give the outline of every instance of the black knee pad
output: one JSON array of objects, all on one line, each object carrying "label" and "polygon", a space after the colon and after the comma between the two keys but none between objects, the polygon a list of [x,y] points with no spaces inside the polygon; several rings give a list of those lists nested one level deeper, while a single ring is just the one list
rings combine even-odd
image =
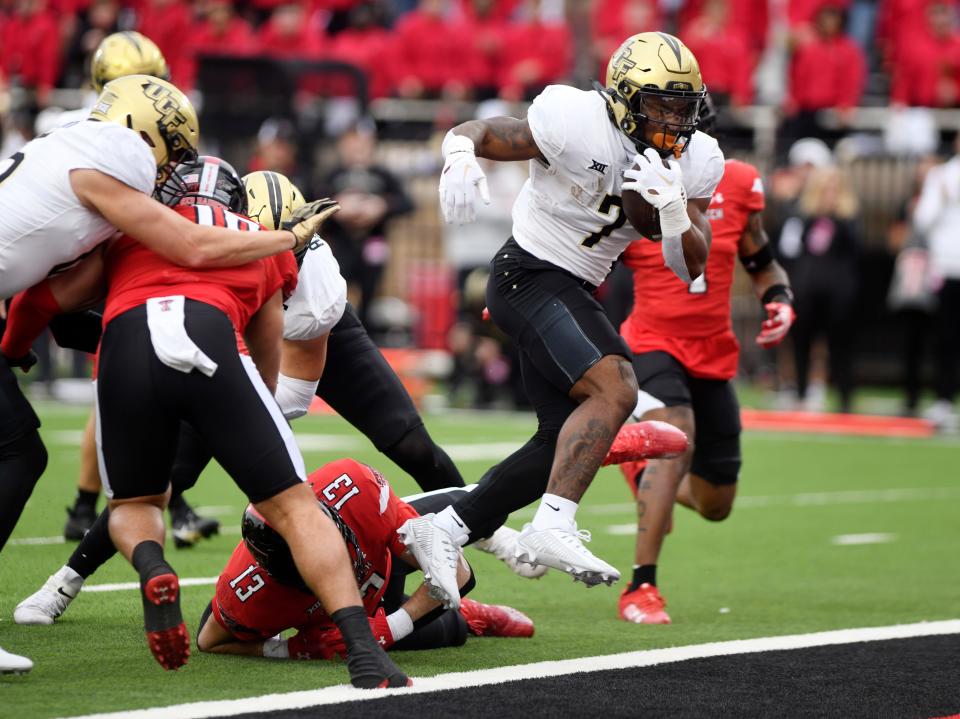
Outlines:
[{"label": "black knee pad", "polygon": [[709,453],[705,456],[700,456],[700,452],[695,452],[691,465],[690,472],[702,478],[711,484],[717,486],[731,485],[737,483],[742,462],[739,453],[739,447],[737,442],[737,454],[733,456],[729,455],[725,456],[719,452]]},{"label": "black knee pad", "polygon": [[195,634],[198,648],[199,650],[199,635],[205,625],[212,614],[212,599],[207,605],[203,611]]}]

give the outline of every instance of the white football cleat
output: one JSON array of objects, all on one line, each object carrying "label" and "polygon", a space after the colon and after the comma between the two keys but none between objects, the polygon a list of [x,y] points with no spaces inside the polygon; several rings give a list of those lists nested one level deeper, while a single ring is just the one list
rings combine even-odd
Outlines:
[{"label": "white football cleat", "polygon": [[48,579],[39,590],[19,603],[14,612],[14,622],[21,625],[50,625],[63,614],[70,603],[80,591],[85,580],[68,566],[64,566]]},{"label": "white football cleat", "polygon": [[516,557],[519,561],[534,564],[545,565],[571,574],[575,581],[582,581],[588,586],[595,586],[602,583],[609,585],[620,579],[619,571],[593,554],[584,546],[583,542],[589,542],[591,538],[590,531],[578,530],[575,523],[571,523],[570,529],[552,528],[537,531],[529,522],[519,534],[516,541]]},{"label": "white football cleat", "polygon": [[492,554],[502,561],[516,574],[522,577],[532,579],[539,579],[548,571],[548,567],[543,565],[537,565],[519,561],[516,557],[517,539],[520,533],[516,530],[506,526],[502,526],[488,538],[479,540],[470,545],[477,549]]},{"label": "white football cleat", "polygon": [[457,580],[457,568],[460,557],[460,548],[448,532],[434,523],[434,512],[419,517],[407,520],[397,531],[398,536],[411,551],[418,562],[428,584],[430,596],[439,601],[447,608],[459,609],[460,603],[459,586]]},{"label": "white football cleat", "polygon": [[6,651],[0,646],[0,674],[23,674],[29,672],[33,667],[33,662],[27,658]]}]

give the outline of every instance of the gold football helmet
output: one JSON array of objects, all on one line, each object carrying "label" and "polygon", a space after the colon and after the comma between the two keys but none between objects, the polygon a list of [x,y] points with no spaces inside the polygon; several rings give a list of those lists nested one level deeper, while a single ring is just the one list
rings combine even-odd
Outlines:
[{"label": "gold football helmet", "polygon": [[105,85],[90,114],[91,119],[115,122],[137,132],[150,147],[156,160],[158,185],[166,180],[174,166],[196,155],[199,141],[199,125],[196,111],[187,96],[166,80],[145,75],[129,75],[111,81]]},{"label": "gold football helmet", "polygon": [[95,52],[91,62],[91,80],[94,88],[99,94],[106,83],[121,77],[134,74],[148,75],[169,80],[169,69],[164,57],[154,42],[138,32],[132,31],[112,33],[102,40]]},{"label": "gold football helmet", "polygon": [[614,52],[608,64],[605,89],[600,87],[607,101],[611,118],[622,132],[631,138],[640,150],[650,146],[665,157],[671,153],[678,158],[685,148],[697,126],[701,105],[706,92],[697,60],[690,50],[676,37],[662,32],[645,32],[630,37]]},{"label": "gold football helmet", "polygon": [[299,189],[284,175],[274,171],[255,171],[241,178],[247,194],[247,216],[269,229],[279,229],[282,223],[290,218],[293,212],[303,205],[306,201]]}]

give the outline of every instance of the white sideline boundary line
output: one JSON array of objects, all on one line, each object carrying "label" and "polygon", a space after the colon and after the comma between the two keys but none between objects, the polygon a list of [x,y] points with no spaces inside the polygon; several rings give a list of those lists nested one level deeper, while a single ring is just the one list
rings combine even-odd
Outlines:
[{"label": "white sideline boundary line", "polygon": [[782,650],[788,650],[862,642],[888,640],[960,633],[960,619],[866,628],[849,629],[803,634],[729,641],[555,661],[549,661],[489,669],[450,673],[424,678],[414,678],[414,686],[408,688],[364,690],[342,685],[313,690],[267,695],[236,700],[197,702],[138,710],[84,715],[72,719],[165,719],[174,715],[179,719],[202,719],[231,716],[245,713],[307,708],[342,703],[481,686],[519,680],[547,678],[577,673],[649,666],[695,659]]}]

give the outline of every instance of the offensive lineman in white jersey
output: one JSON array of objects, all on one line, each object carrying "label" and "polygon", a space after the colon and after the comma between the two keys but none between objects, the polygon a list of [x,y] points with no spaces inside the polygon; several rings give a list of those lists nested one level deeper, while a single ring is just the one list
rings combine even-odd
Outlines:
[{"label": "offensive lineman in white jersey", "polygon": [[513,511],[542,496],[538,512],[517,539],[516,557],[522,561],[558,568],[591,585],[619,580],[619,571],[583,546],[590,534],[576,530],[575,511],[620,428],[636,404],[637,388],[630,360],[631,353],[590,292],[604,280],[616,258],[636,236],[621,210],[621,191],[635,189],[659,211],[664,261],[687,284],[703,272],[712,235],[705,213],[723,171],[723,156],[714,139],[695,130],[705,89],[695,57],[676,37],[652,31],[628,38],[610,59],[605,86],[586,92],[564,86],[549,86],[535,99],[525,120],[503,117],[463,123],[449,132],[442,147],[446,160],[440,181],[440,200],[446,222],[472,222],[477,198],[489,202],[485,178],[476,156],[503,161],[530,160],[530,176],[513,207],[513,235],[493,259],[486,298],[492,319],[519,345],[524,386],[538,414],[538,431],[526,445],[488,472],[489,481],[441,513],[408,521],[399,531],[428,576],[436,597],[457,605],[456,547],[465,544],[471,530],[491,515]]},{"label": "offensive lineman in white jersey", "polygon": [[[136,74],[147,75],[165,80],[169,80],[169,68],[163,54],[152,40],[136,31],[121,31],[106,36],[97,46],[90,63],[90,80],[93,96],[86,107],[60,112],[51,119],[40,120],[47,114],[42,112],[36,123],[36,134],[40,135],[54,128],[85,120],[89,117],[97,98],[107,83],[118,78]],[[97,516],[96,507],[101,488],[94,441],[94,415],[92,411],[81,443],[80,464],[78,470],[77,495],[72,507],[67,507],[67,518],[64,529],[64,539],[79,541],[91,527]],[[179,495],[168,504],[174,542],[177,548],[191,546],[202,538],[209,537],[219,530],[219,521],[197,515],[183,497]]]},{"label": "offensive lineman in white jersey", "polygon": [[[281,231],[253,233],[196,225],[151,198],[155,181],[164,179],[175,163],[196,151],[199,133],[196,112],[184,94],[165,80],[135,74],[107,83],[89,119],[34,139],[13,156],[0,161],[0,301],[39,282],[51,272],[70,265],[118,231],[136,235],[145,245],[175,262],[190,267],[236,265],[305,245],[323,218],[312,205]],[[46,451],[37,432],[39,421],[17,385],[8,360],[0,364],[0,550],[8,539],[35,484],[46,465]],[[29,671],[33,663],[0,650],[0,671]]]}]

